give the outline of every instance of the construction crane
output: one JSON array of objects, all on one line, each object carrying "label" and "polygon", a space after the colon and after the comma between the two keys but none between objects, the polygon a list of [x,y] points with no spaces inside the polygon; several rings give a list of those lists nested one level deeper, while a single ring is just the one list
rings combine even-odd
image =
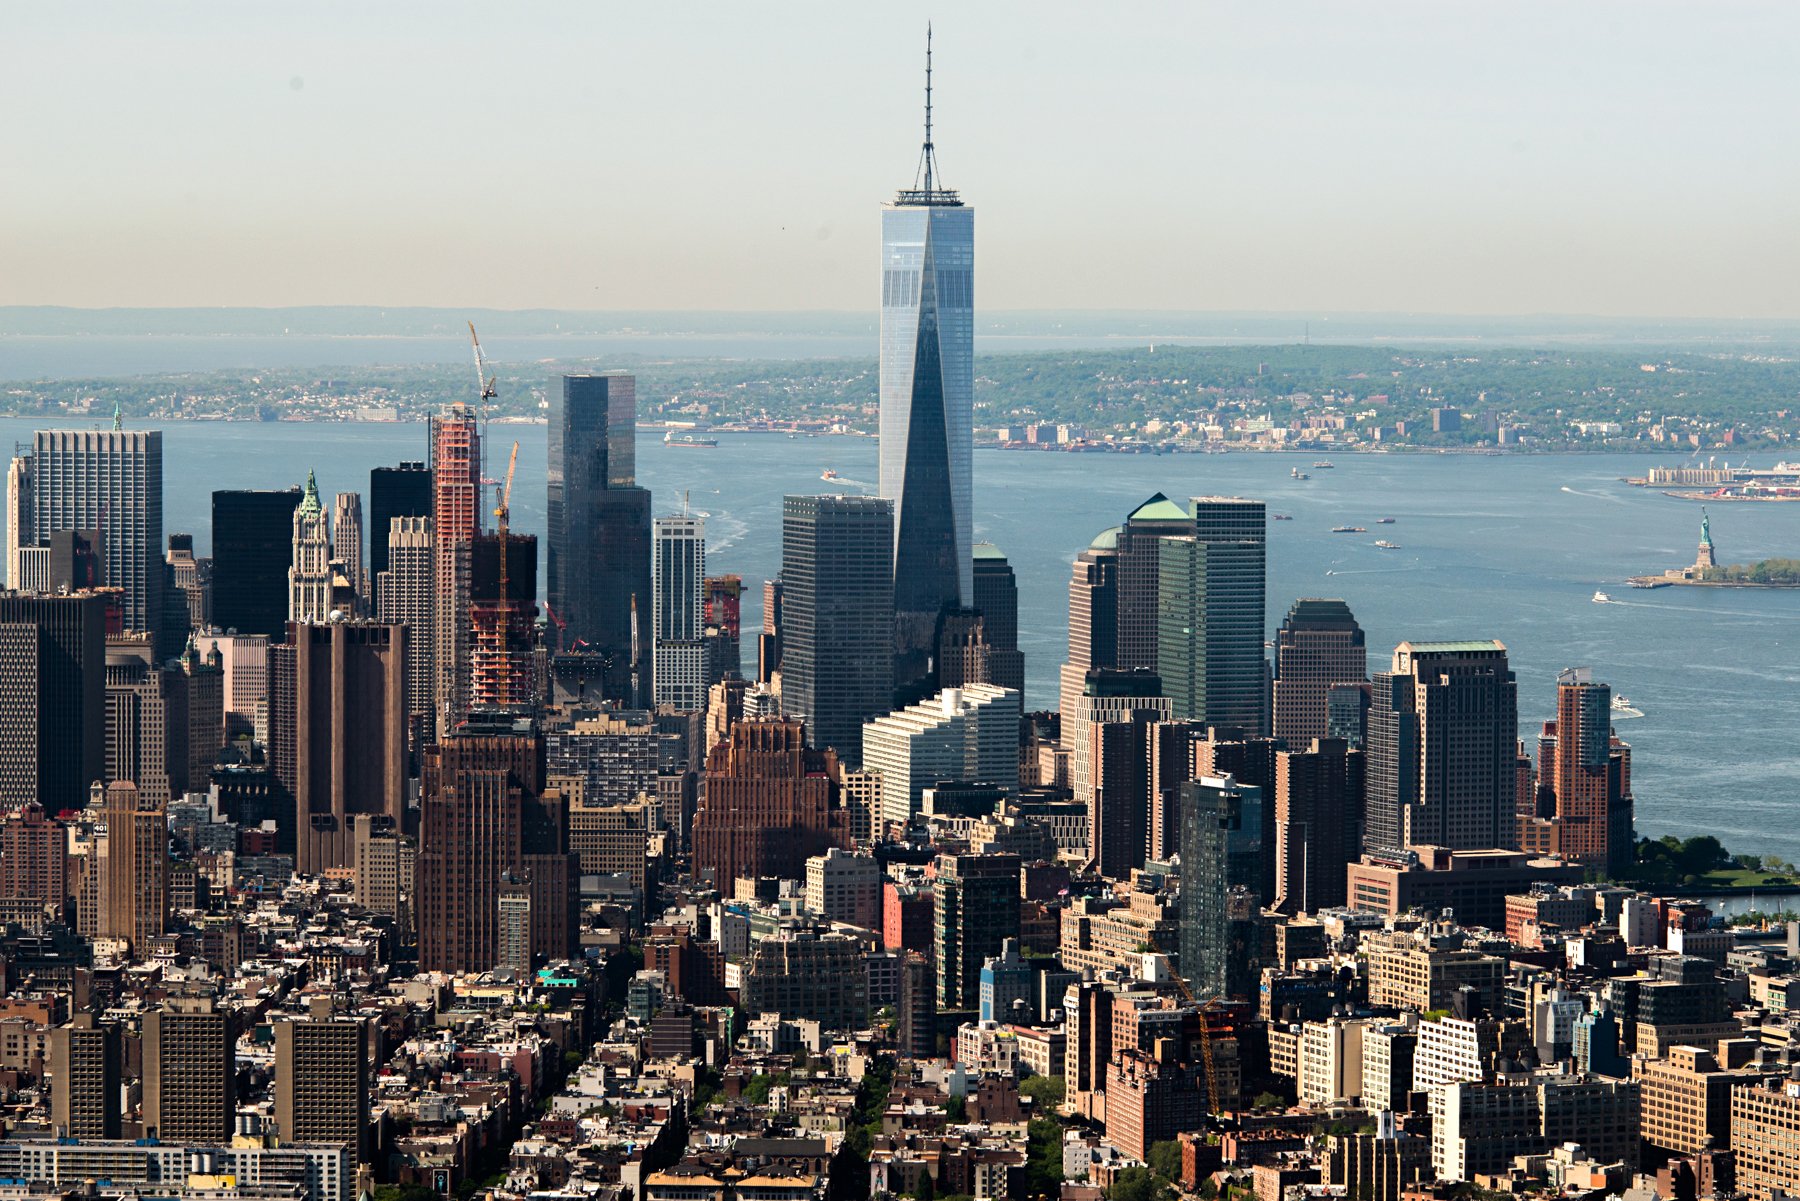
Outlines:
[{"label": "construction crane", "polygon": [[500,501],[495,511],[498,529],[499,553],[499,590],[501,603],[510,612],[511,601],[508,584],[510,496],[516,469],[519,442],[515,441],[512,446],[509,464]]},{"label": "construction crane", "polygon": [[[1184,1000],[1197,1008],[1203,1059],[1207,1079],[1209,1112],[1215,1116],[1222,1114],[1222,1108],[1210,1029],[1207,1014],[1219,1005],[1219,998],[1214,997],[1202,1002],[1197,999],[1180,973],[1171,972],[1170,976]],[[1152,953],[1167,956],[1152,940],[1147,940],[1146,944]]]},{"label": "construction crane", "polygon": [[[485,468],[489,426],[489,411],[487,402],[498,397],[495,385],[497,376],[491,372],[478,338],[474,325],[471,320],[468,324],[477,374],[480,423],[480,442],[478,474],[478,493],[481,488],[498,485],[499,481],[488,478]],[[481,500],[478,494],[476,507],[479,512]]]}]

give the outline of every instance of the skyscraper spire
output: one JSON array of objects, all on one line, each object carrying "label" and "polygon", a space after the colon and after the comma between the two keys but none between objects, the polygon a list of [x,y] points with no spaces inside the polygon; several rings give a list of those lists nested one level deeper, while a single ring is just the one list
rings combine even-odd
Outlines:
[{"label": "skyscraper spire", "polygon": [[919,166],[912,189],[902,191],[898,199],[900,204],[924,204],[957,205],[961,203],[956,193],[941,186],[941,173],[936,162],[933,135],[933,100],[932,27],[928,22],[925,85],[924,137]]},{"label": "skyscraper spire", "polygon": [[924,189],[928,195],[933,191],[933,178],[935,171],[935,155],[932,137],[932,27],[928,20],[925,82],[925,110],[923,155]]}]

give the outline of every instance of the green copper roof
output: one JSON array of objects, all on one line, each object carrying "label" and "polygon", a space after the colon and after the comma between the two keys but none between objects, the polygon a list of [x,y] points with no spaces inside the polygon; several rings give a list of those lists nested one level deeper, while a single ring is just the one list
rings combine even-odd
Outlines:
[{"label": "green copper roof", "polygon": [[1496,640],[1454,640],[1431,642],[1409,642],[1401,644],[1415,654],[1440,653],[1468,653],[1502,651],[1506,649],[1503,644]]},{"label": "green copper roof", "polygon": [[320,513],[322,509],[314,472],[310,468],[302,500],[296,511],[297,513],[314,514]]},{"label": "green copper roof", "polygon": [[1188,511],[1159,492],[1145,502],[1129,515],[1128,521],[1187,521],[1192,517]]},{"label": "green copper roof", "polygon": [[1096,550],[1116,550],[1121,526],[1114,526],[1100,532],[1091,542],[1089,549]]},{"label": "green copper roof", "polygon": [[972,557],[977,560],[1005,560],[1006,555],[990,542],[978,542],[973,545],[972,552]]}]

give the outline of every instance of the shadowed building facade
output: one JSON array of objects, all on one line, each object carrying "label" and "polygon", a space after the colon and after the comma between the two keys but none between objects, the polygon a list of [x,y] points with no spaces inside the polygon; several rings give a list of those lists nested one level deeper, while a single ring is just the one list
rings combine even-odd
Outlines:
[{"label": "shadowed building facade", "polygon": [[833,847],[848,847],[848,828],[837,798],[838,765],[833,751],[808,749],[803,723],[783,718],[735,722],[728,739],[717,744],[708,756],[705,801],[693,819],[692,839],[695,874],[711,872],[716,888],[728,894],[735,878],[765,876],[805,879],[806,860]]},{"label": "shadowed building facade", "polygon": [[1516,839],[1517,688],[1504,645],[1491,639],[1456,642],[1402,642],[1394,652],[1391,670],[1374,676],[1368,718],[1364,847],[1368,851],[1399,850],[1411,845],[1431,845],[1460,851],[1510,847]]},{"label": "shadowed building facade", "polygon": [[340,621],[290,625],[287,645],[271,648],[271,688],[281,693],[271,701],[270,757],[282,786],[295,804],[296,871],[309,875],[354,866],[353,819],[360,814],[385,816],[398,827],[404,819],[407,771],[406,654],[407,629],[394,623]]},{"label": "shadowed building facade", "polygon": [[833,749],[849,766],[860,766],[862,723],[891,711],[894,697],[894,598],[891,574],[893,504],[884,498],[833,496],[787,496],[784,501],[782,536],[782,705],[784,713],[804,721],[813,746]]},{"label": "shadowed building facade", "polygon": [[646,708],[652,693],[651,495],[635,483],[635,377],[618,374],[571,374],[551,389],[548,427],[546,576],[548,603],[558,622],[562,651],[581,647],[596,658],[599,691],[608,699]]},{"label": "shadowed building facade", "polygon": [[480,971],[501,963],[564,957],[572,951],[577,931],[578,861],[569,851],[566,801],[560,793],[546,790],[544,742],[531,720],[478,711],[467,724],[424,752],[421,779],[421,836],[416,864],[420,967],[427,971]]},{"label": "shadowed building facade", "polygon": [[1343,600],[1304,598],[1294,602],[1276,635],[1273,693],[1273,734],[1298,749],[1314,738],[1331,737],[1330,699],[1333,686],[1364,684],[1368,676],[1364,633]]},{"label": "shadowed building facade", "polygon": [[282,490],[223,490],[212,493],[212,619],[221,630],[246,635],[262,635],[275,643],[285,636],[289,610],[289,572],[293,565],[294,514],[302,499],[302,489],[295,487]]},{"label": "shadowed building facade", "polygon": [[0,776],[0,806],[15,807],[36,799],[51,812],[85,807],[91,785],[105,776],[107,745],[106,654],[106,596],[98,592],[40,595],[0,592]]}]

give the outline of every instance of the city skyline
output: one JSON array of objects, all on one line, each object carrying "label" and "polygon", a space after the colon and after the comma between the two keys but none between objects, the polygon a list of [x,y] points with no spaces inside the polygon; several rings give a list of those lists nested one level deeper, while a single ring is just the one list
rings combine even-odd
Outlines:
[{"label": "city skyline", "polygon": [[[867,198],[891,186],[893,151],[917,129],[915,47],[923,17],[802,5],[783,21],[714,6],[701,30],[672,15],[554,7],[489,20],[477,6],[359,12],[351,41],[331,22],[201,4],[199,29],[116,4],[102,24],[43,6],[19,24],[19,69],[0,90],[41,115],[16,132],[16,174],[39,185],[0,193],[0,216],[21,233],[0,271],[0,304],[122,305],[438,304],[620,309],[857,310],[866,291]],[[1800,263],[1778,199],[1797,191],[1796,167],[1763,151],[1794,94],[1780,54],[1800,18],[1787,6],[1587,5],[1397,5],[1369,15],[1316,4],[1280,21],[1251,6],[1158,7],[1129,20],[1067,7],[1024,29],[996,9],[939,16],[940,112],[958,132],[945,171],[1007,220],[984,243],[986,307],[1348,311],[1796,317],[1789,280]],[[770,149],[783,137],[820,152],[835,169],[817,173]],[[583,56],[619,43],[635,51],[586,79]],[[1079,232],[1094,253],[1068,260],[1039,251]],[[1098,170],[1108,186],[1045,191],[1046,182]],[[733,176],[734,219],[716,219],[720,169]],[[554,170],[565,188],[493,187]],[[605,186],[621,162],[638,174],[632,189]],[[586,197],[608,195],[608,220],[595,224]],[[503,86],[466,89],[476,75]]]}]

